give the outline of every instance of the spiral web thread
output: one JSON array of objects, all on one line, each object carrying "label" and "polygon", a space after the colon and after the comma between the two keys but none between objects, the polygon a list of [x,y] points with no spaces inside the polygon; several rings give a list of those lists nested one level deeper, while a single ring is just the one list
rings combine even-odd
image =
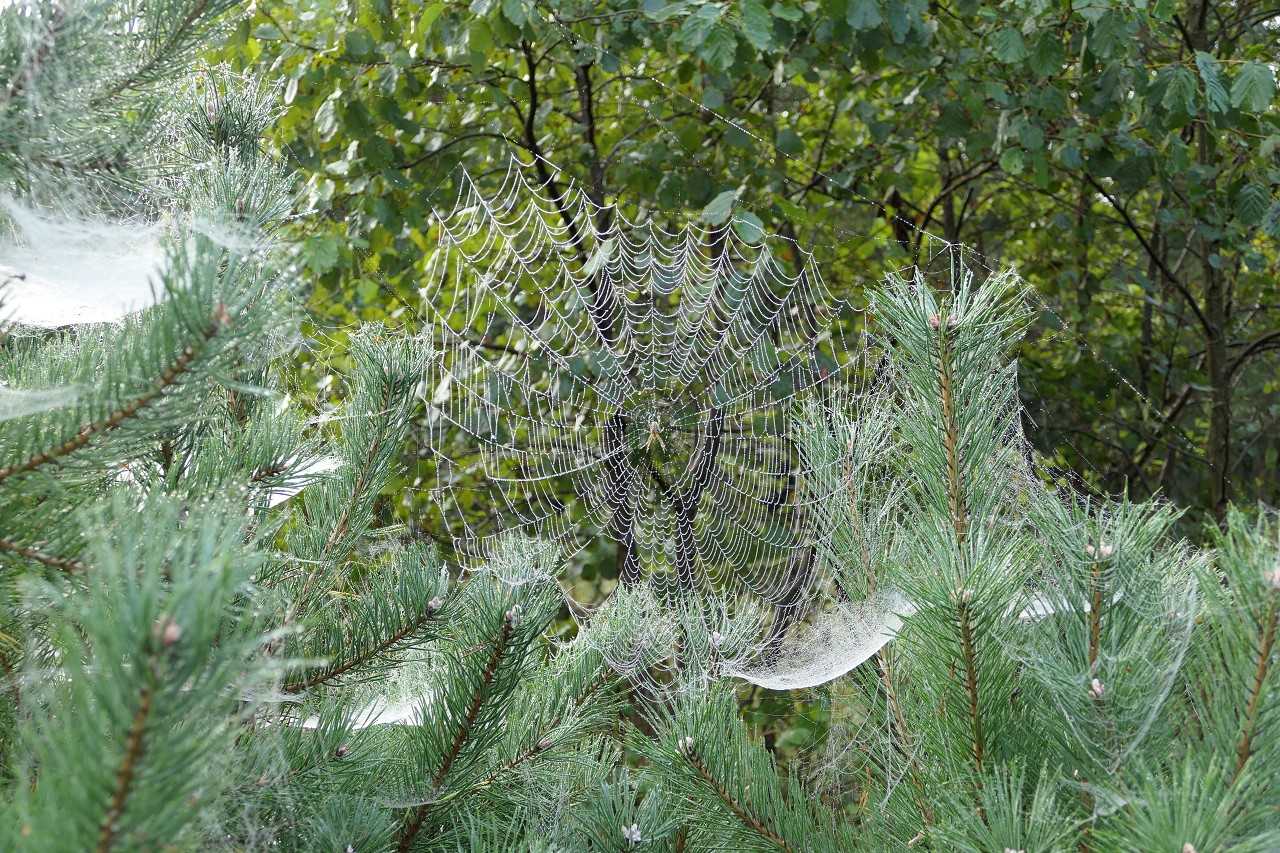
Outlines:
[{"label": "spiral web thread", "polygon": [[427,318],[443,343],[428,401],[428,432],[437,470],[432,497],[463,556],[483,557],[496,537],[514,531],[550,539],[571,555],[601,535],[618,544],[618,574],[626,586],[644,585],[667,605],[699,593],[750,598],[794,618],[811,609],[818,578],[812,560],[810,507],[831,497],[806,487],[834,479],[810,475],[792,439],[790,418],[798,405],[860,387],[869,377],[859,332],[857,308],[828,289],[810,255],[790,241],[778,241],[776,253],[751,222],[737,218],[719,227],[696,222],[672,231],[651,220],[632,222],[565,179],[547,187],[513,161],[499,190],[485,196],[468,177],[454,210],[438,215],[438,248],[427,262],[422,293]]}]

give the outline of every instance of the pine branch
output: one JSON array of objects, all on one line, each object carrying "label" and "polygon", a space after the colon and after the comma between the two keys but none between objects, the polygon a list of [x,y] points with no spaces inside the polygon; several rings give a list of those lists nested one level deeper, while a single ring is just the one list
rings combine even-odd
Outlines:
[{"label": "pine branch", "polygon": [[860,543],[861,549],[861,557],[866,578],[868,595],[873,595],[875,591],[875,573],[863,520],[858,508],[859,500],[849,459],[845,457],[843,464],[849,508],[850,521],[853,533]]},{"label": "pine branch", "polygon": [[1257,662],[1240,741],[1236,753],[1235,775],[1238,776],[1253,753],[1252,745],[1265,682],[1269,671],[1280,615],[1280,610],[1277,606],[1280,589],[1273,584],[1267,600],[1267,613],[1259,642]]},{"label": "pine branch", "polygon": [[294,694],[321,685],[341,676],[353,669],[374,660],[380,655],[386,652],[415,632],[423,628],[436,616],[429,610],[423,612],[417,619],[411,621],[365,652],[340,663],[334,663],[305,679],[287,683],[281,688],[284,693]]},{"label": "pine branch", "polygon": [[105,93],[91,103],[91,107],[97,108],[113,97],[146,81],[148,76],[163,67],[164,62],[182,45],[182,40],[194,30],[196,24],[210,6],[211,0],[198,0],[161,48],[145,63],[132,74],[109,87]]},{"label": "pine branch", "polygon": [[[297,600],[304,601],[312,586],[324,559],[345,534],[356,506],[361,497],[366,482],[369,478],[383,439],[382,432],[376,432],[357,475],[356,481],[337,521],[322,550],[320,558],[315,561]],[[392,383],[388,381],[383,388],[382,411],[386,411],[391,405]]]},{"label": "pine branch", "polygon": [[35,76],[40,66],[53,52],[56,47],[59,33],[66,20],[65,11],[56,4],[53,8],[53,13],[43,37],[37,42],[34,52],[25,60],[23,72],[15,76],[6,87],[0,98],[0,104],[11,102],[20,96]]},{"label": "pine branch", "polygon": [[887,651],[882,648],[872,659],[880,687],[892,712],[889,721],[891,735],[895,747],[907,760],[913,787],[916,791],[915,798],[926,826],[932,824],[933,820],[932,810],[927,806],[920,768],[915,756],[913,742],[901,704],[892,684],[892,675],[890,671]]},{"label": "pine branch", "polygon": [[[470,730],[481,710],[487,697],[488,690],[498,672],[500,662],[508,646],[518,618],[518,612],[513,609],[505,614],[502,627],[492,649],[491,654],[459,727],[432,782],[433,789],[439,789],[466,743]],[[418,806],[400,832],[396,849],[401,853],[408,851],[424,823],[430,805],[428,801]]]},{"label": "pine branch", "polygon": [[38,550],[22,546],[7,538],[0,538],[0,549],[66,572],[79,572],[85,570],[86,566],[81,562],[57,557]]},{"label": "pine branch", "polygon": [[152,688],[148,685],[143,687],[138,708],[135,713],[127,736],[124,758],[115,780],[115,791],[110,800],[107,811],[100,825],[99,836],[96,853],[109,853],[115,843],[118,830],[118,822],[124,813],[126,802],[134,784],[137,762],[144,749],[144,732],[151,708]]},{"label": "pine branch", "polygon": [[984,767],[985,743],[978,692],[978,672],[973,631],[970,616],[970,602],[968,597],[971,593],[967,589],[959,592],[957,626],[960,632],[963,658],[965,670],[965,683],[968,700],[968,708],[973,740],[972,752],[978,772],[982,774]]},{"label": "pine branch", "polygon": [[221,318],[215,317],[196,343],[189,344],[160,377],[152,391],[133,400],[98,421],[83,426],[74,437],[53,448],[37,454],[20,463],[16,463],[0,470],[0,483],[16,474],[27,472],[47,464],[84,447],[97,435],[109,432],[156,402],[170,386],[174,384],[189,370],[201,347],[216,336],[223,325]]},{"label": "pine branch", "polygon": [[[539,733],[539,739],[533,744],[489,773],[481,782],[472,787],[477,790],[489,786],[504,774],[526,762],[552,746],[548,740],[550,733],[565,719],[565,714],[559,714],[544,726]],[[570,708],[577,709],[609,681],[607,675],[603,672],[570,701]]]},{"label": "pine branch", "polygon": [[735,799],[713,774],[710,769],[702,760],[691,743],[685,749],[686,758],[740,821],[758,835],[787,853],[795,853],[795,848]]},{"label": "pine branch", "polygon": [[1087,661],[1091,672],[1096,663],[1100,646],[1101,622],[1101,612],[1103,605],[1103,595],[1100,562],[1096,560],[1092,563],[1091,578],[1091,608],[1089,616],[1089,641]]},{"label": "pine branch", "polygon": [[959,544],[963,546],[967,540],[969,522],[961,478],[959,456],[959,425],[956,418],[949,333],[953,317],[947,316],[945,309],[935,317],[939,331],[938,346],[939,350],[937,362],[939,374],[940,394],[944,424],[943,439],[947,468],[947,490],[953,524]]}]

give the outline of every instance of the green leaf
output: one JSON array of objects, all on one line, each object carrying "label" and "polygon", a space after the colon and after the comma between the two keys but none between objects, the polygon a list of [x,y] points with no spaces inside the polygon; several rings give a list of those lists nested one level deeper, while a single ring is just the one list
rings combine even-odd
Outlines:
[{"label": "green leaf", "polygon": [[802,207],[782,197],[779,197],[774,199],[774,204],[782,215],[793,222],[805,222],[809,219],[807,211]]},{"label": "green leaf", "polygon": [[780,3],[775,3],[772,8],[773,15],[778,18],[793,23],[802,20],[804,16],[803,10],[795,6],[787,5]]},{"label": "green leaf", "polygon": [[1027,57],[1028,51],[1022,35],[1015,27],[1005,27],[994,33],[989,39],[989,48],[991,53],[998,60],[1005,63],[1016,63]]},{"label": "green leaf", "polygon": [[1166,71],[1166,85],[1161,102],[1162,106],[1166,109],[1191,115],[1196,112],[1195,100],[1197,91],[1197,82],[1195,76],[1188,68],[1179,65],[1169,67]]},{"label": "green leaf", "polygon": [[645,15],[651,20],[660,22],[683,14],[689,9],[690,4],[686,2],[679,2],[670,4],[660,5],[658,8],[651,10],[646,6]]},{"label": "green leaf", "polygon": [[999,162],[1001,169],[1008,174],[1014,176],[1021,175],[1024,169],[1025,164],[1024,155],[1021,149],[1013,148],[1007,148],[1002,153],[1000,157]]},{"label": "green leaf", "polygon": [[615,249],[615,245],[613,239],[609,239],[600,244],[584,266],[583,270],[583,274],[588,277],[593,276],[606,264],[612,259]]},{"label": "green leaf", "polygon": [[1234,207],[1237,217],[1243,222],[1249,225],[1255,225],[1262,221],[1272,204],[1272,198],[1269,189],[1266,185],[1255,182],[1250,182],[1241,187],[1237,194]]},{"label": "green leaf", "polygon": [[722,17],[722,11],[717,4],[709,4],[701,7],[683,21],[675,39],[679,45],[692,52],[705,47],[705,41],[708,37],[711,27]]},{"label": "green leaf", "polygon": [[1045,31],[1037,41],[1031,53],[1029,65],[1034,73],[1041,77],[1048,77],[1061,72],[1065,58],[1060,37],[1055,31]]},{"label": "green leaf", "polygon": [[1262,223],[1262,231],[1269,237],[1273,239],[1280,239],[1280,201],[1276,201],[1270,207]]},{"label": "green leaf", "polygon": [[734,217],[733,224],[734,229],[740,238],[749,243],[758,243],[763,240],[765,232],[763,222],[756,214],[749,212],[743,212]]},{"label": "green leaf", "polygon": [[711,28],[704,41],[700,53],[704,60],[713,67],[722,70],[728,70],[733,64],[736,52],[737,40],[732,30],[723,25],[717,24]]},{"label": "green leaf", "polygon": [[739,190],[721,192],[702,210],[701,217],[707,222],[713,225],[720,225],[727,221],[732,213],[733,207],[738,197]]},{"label": "green leaf", "polygon": [[780,150],[789,155],[795,156],[803,153],[804,149],[803,141],[799,134],[790,128],[784,128],[778,132],[777,145]]},{"label": "green leaf", "polygon": [[325,236],[317,236],[309,239],[303,243],[303,256],[306,266],[317,275],[323,274],[337,265],[341,244],[337,238]]},{"label": "green leaf", "polygon": [[846,13],[846,19],[849,25],[855,30],[868,30],[879,26],[883,20],[883,15],[878,0],[851,0]]},{"label": "green leaf", "polygon": [[1269,66],[1257,61],[1250,61],[1243,64],[1237,72],[1230,91],[1230,102],[1232,107],[1250,112],[1261,112],[1270,105],[1276,94],[1276,81],[1273,71]]},{"label": "green leaf", "polygon": [[1225,111],[1228,105],[1228,94],[1220,74],[1220,65],[1212,55],[1199,50],[1196,54],[1196,65],[1205,90],[1207,107],[1212,112],[1220,112]]},{"label": "green leaf", "polygon": [[375,44],[372,38],[365,32],[358,30],[353,30],[346,33],[344,37],[345,50],[348,55],[359,58],[369,57],[374,51]]},{"label": "green leaf", "polygon": [[1072,9],[1083,18],[1090,23],[1094,23],[1102,17],[1110,9],[1110,3],[1106,0],[1073,0],[1072,5]]},{"label": "green leaf", "polygon": [[744,33],[749,42],[759,50],[764,51],[771,50],[773,46],[773,21],[771,15],[761,0],[743,0],[739,7]]},{"label": "green leaf", "polygon": [[447,7],[445,3],[438,2],[427,5],[424,9],[418,20],[417,27],[417,31],[420,36],[425,36],[430,30],[437,18],[444,12]]},{"label": "green leaf", "polygon": [[1089,50],[1097,57],[1111,58],[1124,48],[1129,38],[1128,18],[1118,10],[1112,9],[1103,14],[1094,22],[1089,34],[1088,43]]},{"label": "green leaf", "polygon": [[523,26],[527,19],[527,12],[525,8],[523,0],[502,0],[502,7],[503,15],[513,24],[518,27]]},{"label": "green leaf", "polygon": [[470,50],[474,53],[485,54],[493,47],[492,31],[488,23],[482,20],[472,21],[469,31],[469,39],[468,43]]}]

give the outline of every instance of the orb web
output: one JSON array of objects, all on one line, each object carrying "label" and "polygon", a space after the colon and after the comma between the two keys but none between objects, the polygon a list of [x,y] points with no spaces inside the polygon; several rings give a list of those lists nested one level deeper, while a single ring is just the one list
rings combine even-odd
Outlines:
[{"label": "orb web", "polygon": [[544,184],[513,162],[497,192],[485,194],[467,177],[455,207],[434,217],[435,250],[426,260],[421,299],[441,352],[428,391],[427,433],[436,472],[431,497],[461,554],[481,557],[496,538],[512,531],[552,539],[572,554],[602,536],[614,544],[617,574],[625,586],[646,584],[663,600],[703,593],[753,596],[785,610],[805,610],[815,579],[808,508],[828,495],[815,494],[804,485],[831,479],[808,476],[792,437],[790,416],[803,401],[828,399],[836,388],[855,386],[866,375],[857,307],[829,290],[811,256],[792,241],[768,239],[750,219],[732,219],[719,226],[694,221],[674,230],[651,218],[634,222],[567,181]]}]

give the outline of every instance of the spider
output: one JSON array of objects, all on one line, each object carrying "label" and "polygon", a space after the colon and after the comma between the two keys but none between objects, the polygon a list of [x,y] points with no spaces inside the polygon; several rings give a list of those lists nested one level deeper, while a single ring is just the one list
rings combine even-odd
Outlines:
[{"label": "spider", "polygon": [[665,444],[659,433],[659,422],[653,419],[649,424],[649,432],[648,437],[644,445],[644,450],[649,451],[652,447],[655,442],[665,451]]}]

